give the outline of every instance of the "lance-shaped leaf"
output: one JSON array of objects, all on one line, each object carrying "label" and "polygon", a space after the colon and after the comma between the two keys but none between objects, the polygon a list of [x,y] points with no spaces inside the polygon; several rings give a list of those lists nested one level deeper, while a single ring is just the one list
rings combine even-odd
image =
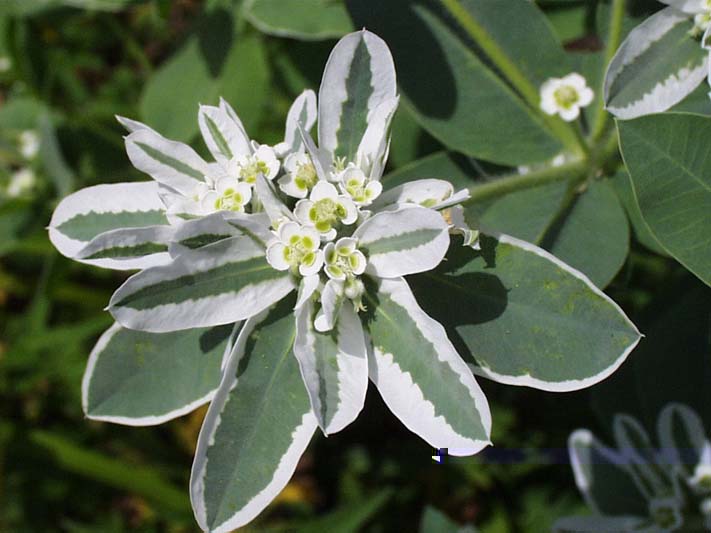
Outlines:
[{"label": "lance-shaped leaf", "polygon": [[[99,235],[109,231],[124,228],[136,228],[169,224],[165,214],[165,208],[158,195],[158,184],[154,182],[137,182],[99,185],[83,189],[68,196],[61,201],[54,212],[48,228],[50,240],[60,253],[70,258],[76,258],[80,251]],[[80,261],[102,267],[123,269],[141,268],[142,261],[107,259],[83,259]]]},{"label": "lance-shaped leaf", "polygon": [[647,499],[640,491],[627,467],[628,462],[623,455],[603,445],[587,430],[581,429],[572,433],[568,442],[568,449],[576,483],[586,502],[594,511],[600,514],[615,516],[626,515],[647,516]]},{"label": "lance-shaped leaf", "polygon": [[619,367],[640,339],[640,333],[620,308],[585,276],[538,247],[508,236],[493,237],[482,235],[480,239],[481,251],[452,244],[445,261],[435,270],[410,279],[417,298],[427,312],[446,327],[448,335],[466,361],[473,365],[474,372],[502,383],[527,386],[552,391],[569,391],[587,387],[607,377]]},{"label": "lance-shaped leaf", "polygon": [[123,228],[105,232],[92,239],[76,256],[77,260],[111,259],[125,263],[123,268],[147,268],[152,266],[163,265],[170,262],[169,247],[175,229],[170,226],[161,225],[159,226],[148,226],[140,228]]},{"label": "lance-shaped leaf", "polygon": [[631,32],[619,48],[607,70],[604,86],[604,98],[607,110],[621,119],[629,119],[666,110],[682,100],[696,88],[706,77],[708,69],[708,52],[702,48],[700,42],[689,35],[694,23],[690,16],[670,6],[651,16]]},{"label": "lance-shaped leaf", "polygon": [[366,221],[355,231],[353,236],[358,239],[358,246],[366,255],[369,261],[365,271],[378,277],[392,278],[429,270],[438,265],[444,257],[449,244],[448,225],[439,213],[433,210],[420,207],[405,207],[395,211],[378,213]]},{"label": "lance-shaped leaf", "polygon": [[201,430],[191,476],[191,499],[198,524],[203,530],[218,533],[230,531],[249,522],[263,510],[287,483],[317,426],[292,348],[295,335],[295,323],[292,311],[293,297],[281,302],[269,311],[246,321],[225,371],[223,379],[207,414]]},{"label": "lance-shaped leaf", "polygon": [[314,308],[311,300],[298,309],[296,320],[296,335],[294,350],[311,401],[312,409],[322,430],[327,434],[338,432],[352,422],[363,408],[368,384],[368,373],[366,347],[361,322],[350,304],[341,306],[338,320],[332,330],[326,333],[321,333],[314,328]]},{"label": "lance-shaped leaf", "polygon": [[337,157],[344,157],[348,161],[354,161],[361,141],[368,126],[372,111],[383,102],[396,97],[395,69],[391,53],[386,43],[373,33],[364,30],[359,32],[352,33],[341,39],[333,49],[325,67],[318,98],[318,136],[320,148],[326,149]]},{"label": "lance-shaped leaf", "polygon": [[113,295],[110,301],[109,310],[117,321],[128,328],[154,332],[161,332],[231,323],[246,319],[258,313],[284,297],[295,288],[289,273],[275,270],[266,261],[264,248],[245,236],[236,236],[193,250],[186,251],[177,257],[168,265],[147,269],[129,278]]},{"label": "lance-shaped leaf", "polygon": [[89,418],[133,426],[156,425],[183,415],[211,400],[220,382],[222,359],[234,326],[229,325],[158,334],[129,330],[115,324],[100,337],[90,356],[82,384],[82,402],[84,411]]},{"label": "lance-shaped leaf", "polygon": [[435,448],[447,448],[451,455],[473,455],[489,444],[491,417],[487,401],[470,370],[457,353],[440,324],[428,316],[418,305],[406,282],[402,279],[379,280],[377,287],[369,286],[365,298],[368,309],[367,326],[374,350],[369,356],[369,374],[388,407],[405,425]]},{"label": "lance-shaped leaf", "polygon": [[255,188],[258,197],[273,226],[277,228],[283,221],[292,220],[295,218],[292,212],[279,197],[272,183],[265,178],[261,172],[257,177]]},{"label": "lance-shaped leaf", "polygon": [[209,166],[192,148],[185,144],[167,139],[150,129],[140,129],[128,135],[125,139],[126,150],[131,163],[138,169],[146,173],[159,182],[185,195],[192,195],[197,184],[205,181],[205,176],[210,175]]},{"label": "lance-shaped leaf", "polygon": [[707,284],[711,286],[711,154],[708,149],[711,139],[711,119],[697,115],[668,113],[618,123],[621,150],[632,181],[635,196],[643,218],[656,240],[676,259]]},{"label": "lance-shaped leaf", "polygon": [[271,223],[268,216],[265,212],[254,214],[223,212],[218,212],[201,218],[187,221],[182,224],[175,230],[173,240],[170,244],[170,254],[175,257],[186,250],[199,248],[234,236],[241,235],[248,236],[256,243],[266,248],[266,244],[273,236],[269,229]]},{"label": "lance-shaped leaf", "polygon": [[388,155],[390,140],[390,125],[398,105],[399,97],[395,97],[386,100],[379,104],[371,113],[368,120],[368,125],[359,144],[356,157],[357,164],[364,169],[369,169],[369,179],[379,180],[382,175]]},{"label": "lance-shaped leaf", "polygon": [[305,90],[297,98],[290,107],[287,117],[285,131],[285,138],[283,142],[276,145],[274,150],[282,157],[288,154],[305,150],[300,129],[305,132],[309,132],[315,123],[317,116],[317,107],[316,94],[311,90]]},{"label": "lance-shaped leaf", "polygon": [[686,477],[693,477],[695,467],[702,462],[705,449],[709,446],[701,419],[693,410],[682,404],[670,403],[660,413],[657,424],[660,447],[661,459],[667,466],[681,468]]},{"label": "lance-shaped leaf", "polygon": [[198,116],[199,127],[204,140],[213,157],[218,161],[226,162],[236,157],[246,155],[252,152],[249,139],[242,124],[237,115],[225,100],[221,99],[219,107],[202,105],[199,109]]}]

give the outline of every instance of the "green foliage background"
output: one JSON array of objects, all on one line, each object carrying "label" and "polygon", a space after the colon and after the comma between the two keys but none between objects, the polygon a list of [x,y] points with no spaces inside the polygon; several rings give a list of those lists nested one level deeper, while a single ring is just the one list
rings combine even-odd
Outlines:
[{"label": "green foliage background", "polygon": [[[197,103],[213,104],[222,95],[236,108],[252,137],[269,144],[279,142],[290,101],[305,87],[317,89],[322,68],[335,40],[353,25],[338,0],[308,0],[306,9],[295,1],[247,3],[218,0],[6,0],[0,4],[0,55],[11,58],[11,68],[0,77],[0,182],[21,164],[16,152],[16,136],[25,129],[37,129],[43,144],[33,166],[41,180],[30,196],[17,200],[0,200],[0,532],[42,532],[195,531],[186,490],[190,465],[203,410],[156,428],[131,428],[84,420],[79,389],[86,359],[97,336],[112,323],[103,307],[125,274],[83,266],[59,256],[48,241],[45,228],[59,197],[91,184],[145,179],[129,165],[115,113],[142,120],[170,138],[195,142]],[[247,531],[418,531],[426,506],[433,506],[459,524],[475,524],[482,532],[545,531],[557,517],[585,512],[567,463],[566,438],[575,427],[588,427],[606,439],[612,412],[627,411],[652,425],[662,404],[674,399],[695,406],[711,428],[709,380],[711,305],[708,288],[674,261],[652,251],[655,243],[635,226],[630,251],[607,290],[648,336],[615,376],[590,390],[562,395],[481,382],[492,405],[494,448],[472,458],[450,458],[441,466],[431,460],[432,450],[399,423],[372,389],[360,419],[337,436],[316,436],[288,488]],[[574,64],[591,76],[600,75],[600,36],[606,29],[597,26],[598,1],[539,1]],[[408,175],[411,162],[446,148],[418,126],[411,106],[403,105],[396,117],[389,170],[394,180]],[[470,185],[485,172],[501,170],[463,156],[439,157],[430,170]],[[642,18],[661,5],[653,1],[631,3],[631,13]],[[446,531],[444,521],[433,515],[422,524],[426,531]],[[693,95],[684,108],[709,111],[708,101]],[[624,205],[627,183],[624,177],[610,181]],[[265,24],[266,20],[291,27],[290,34]],[[526,198],[512,198],[510,213]]]}]

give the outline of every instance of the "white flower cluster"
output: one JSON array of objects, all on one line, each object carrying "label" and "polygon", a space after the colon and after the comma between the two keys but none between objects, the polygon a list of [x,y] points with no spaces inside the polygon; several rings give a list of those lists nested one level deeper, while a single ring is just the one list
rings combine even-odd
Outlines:
[{"label": "white flower cluster", "polygon": [[40,145],[40,139],[38,133],[33,130],[23,130],[17,137],[16,142],[17,150],[23,161],[23,165],[13,171],[10,175],[7,184],[2,192],[8,198],[19,198],[28,195],[37,185],[37,176],[32,166],[32,162],[36,157],[39,151]]}]

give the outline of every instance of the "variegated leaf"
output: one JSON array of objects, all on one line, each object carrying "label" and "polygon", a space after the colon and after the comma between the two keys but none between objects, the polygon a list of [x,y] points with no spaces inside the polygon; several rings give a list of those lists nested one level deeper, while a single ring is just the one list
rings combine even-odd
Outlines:
[{"label": "variegated leaf", "polygon": [[702,462],[705,451],[709,445],[704,429],[702,421],[697,413],[685,405],[677,403],[669,403],[661,412],[658,419],[657,427],[660,446],[661,459],[664,464],[680,467],[687,477],[692,477],[696,466]]},{"label": "variegated leaf", "polygon": [[310,398],[312,409],[323,432],[328,435],[339,431],[351,423],[363,409],[368,383],[367,356],[363,330],[359,319],[350,304],[341,306],[338,320],[332,330],[326,333],[317,332],[314,327],[314,308],[312,301],[308,301],[297,311],[296,322],[296,335],[294,350]]},{"label": "variegated leaf", "polygon": [[647,516],[647,498],[639,489],[627,467],[628,461],[623,455],[601,444],[590,431],[581,429],[572,433],[568,441],[568,449],[576,483],[586,502],[597,513],[607,515],[628,515]]},{"label": "variegated leaf", "polygon": [[191,500],[198,523],[203,530],[218,533],[228,532],[247,523],[260,513],[285,486],[293,473],[317,426],[292,348],[295,334],[295,323],[292,311],[293,297],[246,322],[231,356],[218,391],[210,406],[201,430],[191,476]]},{"label": "variegated leaf", "polygon": [[343,157],[348,161],[354,161],[360,144],[368,126],[372,111],[383,102],[396,97],[396,85],[394,64],[388,45],[373,33],[363,30],[348,35],[341,39],[332,51],[325,68],[319,94],[318,130],[319,146],[331,152],[337,157]]},{"label": "variegated leaf", "polygon": [[238,156],[247,155],[251,153],[250,141],[240,120],[235,120],[236,113],[228,111],[230,105],[222,99],[219,107],[202,105],[199,110],[198,121],[202,137],[215,160],[226,162]]},{"label": "variegated leaf", "polygon": [[690,16],[670,6],[651,16],[631,32],[619,48],[607,70],[604,86],[604,99],[607,109],[618,118],[627,119],[664,111],[681,101],[703,81],[708,72],[708,52],[701,47],[701,43],[689,35],[694,23]]},{"label": "variegated leaf", "polygon": [[126,268],[145,268],[167,264],[170,260],[168,249],[175,229],[170,226],[160,225],[137,228],[122,228],[102,233],[96,237],[77,253],[76,259],[81,260],[111,259],[126,262]]},{"label": "variegated leaf", "polygon": [[394,97],[381,102],[370,114],[367,127],[359,144],[356,157],[357,164],[363,169],[369,170],[368,174],[370,179],[379,180],[383,173],[388,154],[390,141],[390,126],[398,105],[399,97]]},{"label": "variegated leaf", "polygon": [[231,323],[251,317],[284,297],[296,287],[289,273],[275,270],[266,261],[264,248],[245,236],[236,236],[193,250],[186,251],[177,257],[170,264],[145,270],[129,278],[112,296],[108,309],[117,321],[128,328],[154,332],[161,332]]},{"label": "variegated leaf", "polygon": [[311,90],[305,90],[296,99],[291,106],[287,116],[284,141],[275,146],[275,149],[281,158],[288,154],[305,150],[302,137],[299,128],[308,133],[315,124],[317,116],[317,107],[316,94]]},{"label": "variegated leaf", "polygon": [[479,251],[453,242],[445,260],[435,269],[410,280],[418,300],[429,314],[444,325],[464,360],[471,364],[474,373],[503,383],[561,392],[588,387],[606,378],[621,365],[640,340],[641,334],[619,306],[600,290],[584,275],[540,248],[506,235],[494,237],[481,234]]},{"label": "variegated leaf", "polygon": [[[50,240],[60,253],[67,257],[76,259],[79,254],[94,238],[108,231],[130,228],[142,228],[168,224],[164,206],[159,197],[159,188],[157,182],[137,182],[99,185],[83,189],[68,196],[61,201],[54,212],[48,228]],[[104,258],[95,259],[78,259],[83,262],[107,268],[124,269],[143,268],[144,260]]]},{"label": "variegated leaf", "polygon": [[405,425],[435,448],[447,448],[450,455],[473,455],[489,444],[491,417],[487,401],[470,370],[454,349],[442,326],[430,317],[419,307],[404,279],[380,280],[377,287],[367,287],[366,306],[370,309],[367,324],[374,350],[369,357],[369,374],[388,407]]},{"label": "variegated leaf", "polygon": [[439,213],[433,210],[420,207],[405,207],[395,211],[378,213],[366,221],[353,234],[358,240],[358,246],[366,254],[368,261],[366,272],[379,277],[392,278],[430,270],[438,265],[445,256],[449,243],[448,225]]},{"label": "variegated leaf", "polygon": [[85,414],[92,419],[135,426],[155,425],[186,414],[211,399],[221,380],[221,361],[235,325],[229,325],[158,334],[129,330],[115,324],[101,336],[91,353],[82,383],[82,402]]},{"label": "variegated leaf", "polygon": [[218,212],[204,217],[184,222],[175,231],[173,241],[170,245],[170,252],[172,256],[176,256],[185,251],[200,248],[218,241],[239,235],[249,236],[257,243],[264,247],[273,235],[269,229],[270,221],[266,213],[248,214],[242,213]]},{"label": "variegated leaf", "polygon": [[192,195],[197,185],[204,181],[205,176],[209,175],[209,165],[191,148],[185,144],[167,139],[150,129],[138,129],[125,138],[126,150],[129,158],[135,167],[153,177],[156,181],[169,187],[185,195]]}]

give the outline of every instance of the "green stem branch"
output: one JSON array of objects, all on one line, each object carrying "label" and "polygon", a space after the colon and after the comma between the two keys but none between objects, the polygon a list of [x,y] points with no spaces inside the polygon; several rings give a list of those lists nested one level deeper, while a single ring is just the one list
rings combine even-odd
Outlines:
[{"label": "green stem branch", "polygon": [[[625,0],[613,0],[611,8],[608,35],[604,58],[604,69],[606,69],[614,56],[620,44],[626,4]],[[598,95],[593,123],[594,127],[591,137],[593,144],[602,138],[605,133],[609,117],[604,105],[604,76],[598,91]]]},{"label": "green stem branch", "polygon": [[474,40],[518,92],[529,106],[536,111],[543,122],[565,146],[575,154],[581,155],[588,153],[586,144],[580,142],[572,125],[556,117],[540,112],[540,101],[539,88],[532,84],[512,59],[508,57],[488,31],[456,0],[440,0],[441,4],[457,22]]}]

